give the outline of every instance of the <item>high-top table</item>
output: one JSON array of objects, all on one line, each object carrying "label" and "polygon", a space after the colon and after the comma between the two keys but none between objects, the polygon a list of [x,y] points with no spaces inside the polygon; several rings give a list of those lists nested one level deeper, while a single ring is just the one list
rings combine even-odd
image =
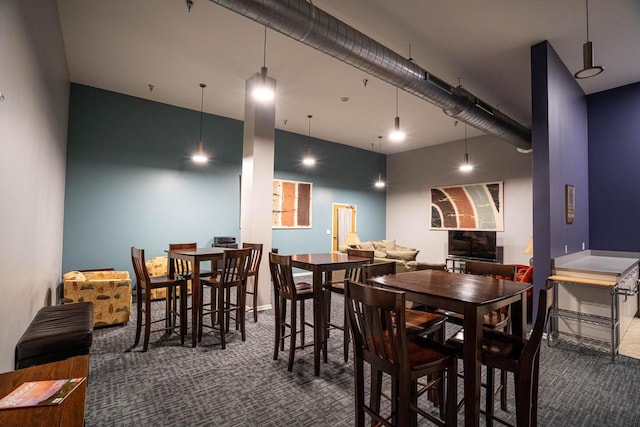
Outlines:
[{"label": "high-top table", "polygon": [[[57,405],[8,409],[0,410],[0,426],[20,426],[43,427],[61,426],[66,427],[84,427],[85,400],[87,385],[87,379],[68,395],[63,402]],[[52,380],[84,377],[88,376],[88,354],[46,364],[33,366],[0,374],[0,398],[4,397],[24,382],[31,381]]]},{"label": "high-top table", "polygon": [[199,313],[201,302],[200,263],[203,261],[211,261],[214,269],[217,261],[222,259],[226,248],[216,247],[204,247],[206,248],[188,249],[180,249],[169,251],[169,257],[189,261],[192,267],[192,347],[195,347],[197,343]]},{"label": "high-top table", "polygon": [[[303,254],[292,255],[292,266],[298,268],[311,271],[313,275],[313,302],[314,346],[314,372],[317,377],[320,371],[320,349],[325,347],[325,327],[323,293],[322,294],[323,275],[329,276],[324,280],[330,280],[331,271],[342,270],[363,265],[370,262],[369,258],[359,257],[337,252],[329,252],[331,253]],[[324,349],[324,356],[326,362],[326,349]]]},{"label": "high-top table", "polygon": [[531,284],[492,278],[483,276],[454,273],[435,270],[420,270],[374,278],[370,281],[377,285],[406,292],[406,299],[434,307],[449,310],[464,314],[464,345],[463,350],[465,417],[465,426],[479,426],[480,406],[481,372],[483,325],[483,315],[507,305],[511,305],[512,334],[524,337],[526,330],[526,291],[531,288]]}]

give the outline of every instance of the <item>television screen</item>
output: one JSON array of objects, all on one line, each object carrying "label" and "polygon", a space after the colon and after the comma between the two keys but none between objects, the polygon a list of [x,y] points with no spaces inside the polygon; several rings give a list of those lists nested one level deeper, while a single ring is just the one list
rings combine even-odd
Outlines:
[{"label": "television screen", "polygon": [[448,238],[448,250],[449,256],[457,256],[484,260],[497,261],[496,232],[488,231],[474,231],[450,230]]}]

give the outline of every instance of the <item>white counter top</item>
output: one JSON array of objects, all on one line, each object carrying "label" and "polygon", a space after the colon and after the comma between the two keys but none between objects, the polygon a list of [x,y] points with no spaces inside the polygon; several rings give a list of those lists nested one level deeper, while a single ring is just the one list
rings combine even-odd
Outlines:
[{"label": "white counter top", "polygon": [[570,275],[571,273],[586,274],[592,274],[606,276],[621,276],[637,265],[640,260],[632,257],[592,255],[590,250],[554,259],[554,273],[560,275]]}]

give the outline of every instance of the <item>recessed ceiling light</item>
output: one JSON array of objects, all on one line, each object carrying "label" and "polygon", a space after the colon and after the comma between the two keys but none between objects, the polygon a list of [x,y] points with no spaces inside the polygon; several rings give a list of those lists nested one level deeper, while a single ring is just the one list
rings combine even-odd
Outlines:
[{"label": "recessed ceiling light", "polygon": [[351,99],[349,97],[343,96],[345,97],[341,97],[340,100],[343,102],[347,102]]}]

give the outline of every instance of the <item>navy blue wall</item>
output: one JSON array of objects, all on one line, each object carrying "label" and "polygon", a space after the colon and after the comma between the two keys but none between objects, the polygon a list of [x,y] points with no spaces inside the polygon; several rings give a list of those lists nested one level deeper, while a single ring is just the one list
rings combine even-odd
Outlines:
[{"label": "navy blue wall", "polygon": [[[586,97],[574,78],[549,43],[545,41],[533,46],[531,50],[532,66],[532,132],[534,160],[533,166],[534,176],[534,280],[536,289],[543,288],[545,279],[550,275],[550,258],[581,251],[583,244],[589,248],[589,193],[587,119],[587,108]],[[575,222],[567,225],[565,218],[565,184],[575,185]]]},{"label": "navy blue wall", "polygon": [[589,120],[589,173],[590,195],[590,234],[591,248],[605,250],[640,251],[640,223],[638,219],[640,211],[640,168],[637,163],[640,158],[640,82],[630,85],[594,94],[587,97]]},{"label": "navy blue wall", "polygon": [[[194,241],[201,245],[210,245],[213,235],[231,235],[239,237],[239,180],[242,158],[242,122],[204,113],[203,132],[205,148],[214,158],[205,166],[196,166],[189,160],[199,136],[199,112],[75,84],[71,88],[69,118],[63,252],[63,270],[109,267],[131,271],[130,246],[145,247],[147,257],[162,255],[170,242]],[[307,147],[307,136],[278,131],[275,136],[275,177],[313,182],[312,229],[274,230],[273,245],[283,252],[323,252],[331,249],[331,237],[325,230],[331,229],[332,203],[350,203],[358,206],[358,231],[362,238],[385,238],[385,191],[370,191],[378,172],[378,154],[312,138],[312,148],[319,161],[312,171],[301,167],[300,160]]]}]

